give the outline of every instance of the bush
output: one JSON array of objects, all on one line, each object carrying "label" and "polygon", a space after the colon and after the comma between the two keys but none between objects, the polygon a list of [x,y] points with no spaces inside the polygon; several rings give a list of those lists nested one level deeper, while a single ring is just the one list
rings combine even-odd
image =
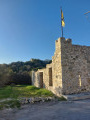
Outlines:
[{"label": "bush", "polygon": [[13,84],[11,83],[18,85],[31,85],[31,78],[29,74],[19,74],[21,73],[17,74],[19,73],[15,73],[11,75],[10,78],[9,83],[8,81],[7,85]]},{"label": "bush", "polygon": [[21,105],[19,101],[17,100],[8,100],[10,101],[5,101],[0,103],[0,110],[4,108],[16,108],[14,107],[20,108]]}]

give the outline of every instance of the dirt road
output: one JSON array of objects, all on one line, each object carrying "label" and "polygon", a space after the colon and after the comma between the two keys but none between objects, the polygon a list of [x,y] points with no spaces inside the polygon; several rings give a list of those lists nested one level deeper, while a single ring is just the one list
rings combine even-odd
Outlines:
[{"label": "dirt road", "polygon": [[30,104],[22,106],[22,108],[18,109],[20,110],[14,109],[12,111],[12,109],[0,111],[0,120],[90,120],[90,99],[86,99],[88,100],[84,100],[69,102],[55,102],[39,103],[31,105]]}]

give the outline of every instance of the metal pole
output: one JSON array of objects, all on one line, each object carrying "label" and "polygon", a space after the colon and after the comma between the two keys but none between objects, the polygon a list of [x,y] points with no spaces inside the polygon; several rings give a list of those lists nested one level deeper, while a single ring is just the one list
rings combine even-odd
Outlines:
[{"label": "metal pole", "polygon": [[63,26],[62,28],[62,38],[63,36]]},{"label": "metal pole", "polygon": [[61,10],[61,34],[63,38],[63,31],[62,20],[62,7]]}]

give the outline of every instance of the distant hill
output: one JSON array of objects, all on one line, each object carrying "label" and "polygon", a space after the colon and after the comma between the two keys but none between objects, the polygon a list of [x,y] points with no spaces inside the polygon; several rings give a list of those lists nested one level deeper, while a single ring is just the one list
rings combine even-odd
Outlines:
[{"label": "distant hill", "polygon": [[36,59],[32,59],[29,61],[23,62],[17,61],[19,62],[11,62],[13,63],[6,65],[14,71],[12,72],[20,73],[24,71],[30,71],[40,69],[46,67],[46,64],[48,64],[52,62],[51,60],[44,60]]},{"label": "distant hill", "polygon": [[0,64],[0,86],[1,86],[13,83],[18,84],[31,84],[31,72],[32,70],[37,71],[39,69],[46,67],[46,64],[49,64],[53,61],[49,60],[45,60],[35,59],[31,59],[30,61],[22,62],[23,61],[13,62],[9,64]]}]

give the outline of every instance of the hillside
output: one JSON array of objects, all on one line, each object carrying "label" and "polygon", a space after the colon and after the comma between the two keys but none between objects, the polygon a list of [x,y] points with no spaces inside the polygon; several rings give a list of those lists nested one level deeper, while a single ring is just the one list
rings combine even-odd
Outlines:
[{"label": "hillside", "polygon": [[21,62],[23,61],[13,62],[9,64],[0,64],[0,86],[1,86],[13,83],[16,84],[31,84],[31,71],[33,70],[37,71],[35,70],[46,67],[46,63],[47,64],[51,63],[51,60],[46,60],[34,59],[29,60],[31,61]]},{"label": "hillside", "polygon": [[47,66],[45,65],[51,63],[51,60],[44,60],[36,59],[32,59],[29,61],[23,62],[17,61],[19,62],[12,62],[12,63],[8,65],[6,65],[14,71],[12,72],[20,73],[24,71],[30,71],[35,70],[36,72],[36,70]]}]

